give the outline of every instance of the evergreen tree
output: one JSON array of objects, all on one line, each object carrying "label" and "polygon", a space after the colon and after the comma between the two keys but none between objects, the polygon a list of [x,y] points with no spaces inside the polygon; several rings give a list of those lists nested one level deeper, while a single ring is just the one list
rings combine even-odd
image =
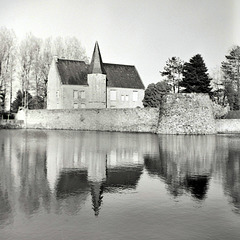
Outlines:
[{"label": "evergreen tree", "polygon": [[197,54],[190,59],[189,63],[185,63],[183,69],[183,80],[180,84],[180,86],[186,88],[182,91],[188,93],[194,92],[199,93],[206,93],[210,94],[211,92],[210,82],[211,80],[207,72],[208,71],[202,58],[200,54]]}]

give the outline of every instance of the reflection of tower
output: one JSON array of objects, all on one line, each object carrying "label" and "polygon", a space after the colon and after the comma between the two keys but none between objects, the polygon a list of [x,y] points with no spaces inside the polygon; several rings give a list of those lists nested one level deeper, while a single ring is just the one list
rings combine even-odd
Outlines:
[{"label": "reflection of tower", "polygon": [[89,156],[87,168],[88,170],[88,179],[89,181],[98,182],[104,181],[106,178],[106,153],[102,152],[98,152],[97,154],[90,151]]},{"label": "reflection of tower", "polygon": [[102,197],[103,191],[103,184],[100,182],[95,182],[91,183],[91,189],[92,201],[93,209],[96,217],[97,216],[99,215],[100,208],[102,201],[103,195]]},{"label": "reflection of tower", "polygon": [[91,183],[90,182],[91,187],[92,203],[95,216],[99,215],[100,208],[102,201],[103,195],[102,197],[103,191],[103,183],[106,179],[107,163],[107,155],[102,154],[98,154],[93,158],[92,156],[89,160],[88,171],[88,179]]}]

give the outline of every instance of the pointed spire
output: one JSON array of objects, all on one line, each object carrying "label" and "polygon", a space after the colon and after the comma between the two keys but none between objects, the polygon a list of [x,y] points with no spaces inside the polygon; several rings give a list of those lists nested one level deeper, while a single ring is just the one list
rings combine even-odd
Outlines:
[{"label": "pointed spire", "polygon": [[98,73],[105,74],[104,67],[103,69],[103,64],[100,51],[99,46],[97,41],[95,44],[95,45],[93,53],[91,62],[89,70],[90,74],[93,73]]}]

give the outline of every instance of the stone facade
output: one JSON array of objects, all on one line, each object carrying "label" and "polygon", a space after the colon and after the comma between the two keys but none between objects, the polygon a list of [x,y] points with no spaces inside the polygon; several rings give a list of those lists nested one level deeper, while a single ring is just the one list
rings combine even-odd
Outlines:
[{"label": "stone facade", "polygon": [[158,134],[215,134],[216,132],[215,121],[211,101],[207,94],[197,94],[193,93],[187,94],[169,94],[164,97],[161,106],[160,110],[159,123],[157,131]]}]

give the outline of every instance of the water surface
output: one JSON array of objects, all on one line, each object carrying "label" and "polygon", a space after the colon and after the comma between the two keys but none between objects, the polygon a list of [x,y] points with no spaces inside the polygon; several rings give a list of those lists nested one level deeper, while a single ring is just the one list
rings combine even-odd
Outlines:
[{"label": "water surface", "polygon": [[96,132],[59,131],[14,130],[0,130],[0,239],[20,239],[24,240],[33,239],[104,239],[205,239],[240,239],[240,135],[184,136],[168,136],[164,135]]}]

